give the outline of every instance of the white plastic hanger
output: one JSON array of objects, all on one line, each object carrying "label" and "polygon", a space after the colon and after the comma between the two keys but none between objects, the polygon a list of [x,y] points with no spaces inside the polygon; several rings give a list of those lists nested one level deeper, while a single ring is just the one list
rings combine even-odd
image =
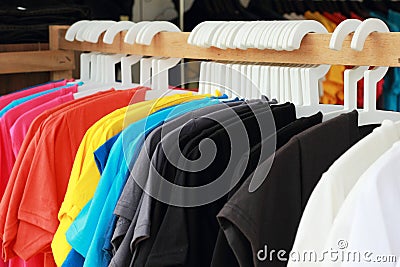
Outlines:
[{"label": "white plastic hanger", "polygon": [[160,32],[179,32],[181,31],[177,26],[170,22],[164,21],[154,21],[149,23],[144,27],[140,29],[136,37],[136,43],[144,45],[150,45],[155,35]]},{"label": "white plastic hanger", "polygon": [[[252,99],[253,93],[252,94],[253,87],[253,83],[251,79],[252,79],[253,75],[252,73],[253,71],[252,65],[248,65],[250,64],[246,65],[246,78],[247,76],[246,84],[245,93],[246,91],[245,97],[249,99]],[[257,88],[253,88],[256,90],[257,90]]]},{"label": "white plastic hanger", "polygon": [[216,82],[219,90],[221,94],[223,94],[225,93],[226,85],[226,80],[225,82],[226,73],[225,75],[226,70],[226,66],[225,64],[217,63],[215,67],[216,78],[217,78]]},{"label": "white plastic hanger", "polygon": [[75,41],[76,40],[80,42],[84,42],[89,34],[93,26],[99,23],[99,21],[88,21],[88,22],[81,25],[80,26],[77,30],[75,37]]},{"label": "white plastic hanger", "polygon": [[286,50],[287,46],[287,41],[286,41],[290,31],[294,26],[294,25],[299,22],[293,21],[288,21],[276,36],[274,36],[273,45],[273,49],[280,51],[281,50]]},{"label": "white plastic hanger", "polygon": [[89,36],[85,36],[85,41],[92,43],[98,43],[100,35],[107,30],[117,23],[118,22],[112,21],[99,21],[99,22],[94,24],[93,26],[88,26],[90,27],[90,31],[88,35]]},{"label": "white plastic hanger", "polygon": [[249,35],[246,41],[246,46],[249,48],[258,48],[257,46],[258,42],[257,44],[258,37],[262,34],[262,31],[266,26],[268,22],[264,21],[259,21],[255,22],[255,25],[249,34]]},{"label": "white plastic hanger", "polygon": [[[357,109],[357,85],[358,81],[362,79],[365,71],[370,67],[367,66],[361,66],[357,67],[352,68],[354,69],[344,71],[344,105],[342,110],[331,112],[324,115],[324,121],[331,119],[343,113],[348,112],[352,110]],[[342,49],[342,46],[345,39],[350,33],[355,32],[362,22],[359,20],[353,19],[349,19],[340,23],[335,30],[332,35],[329,45],[330,49],[337,50],[337,51]]]},{"label": "white plastic hanger", "polygon": [[130,21],[119,21],[106,30],[106,31],[103,38],[103,42],[107,44],[112,44],[116,35],[123,31],[128,30],[134,25],[135,25],[135,23]]},{"label": "white plastic hanger", "polygon": [[[384,77],[388,70],[388,67],[375,67],[374,69],[365,71],[364,78],[364,109],[359,114],[359,125],[378,123],[382,123],[383,120],[388,119],[394,121],[400,121],[400,112],[377,110],[376,105],[376,95],[377,83]],[[390,31],[386,24],[382,20],[376,19],[367,19],[361,23],[361,24],[356,30],[351,43],[351,48],[360,52],[363,49],[366,38],[373,32],[388,32]]]},{"label": "white plastic hanger", "polygon": [[214,22],[216,23],[208,24],[204,24],[203,26],[204,30],[200,31],[199,34],[198,45],[202,47],[207,48],[211,47],[214,34],[219,31],[217,30],[225,25],[225,22]]},{"label": "white plastic hanger", "polygon": [[291,102],[297,106],[303,105],[302,91],[301,88],[301,75],[300,66],[295,66],[297,67],[291,67],[290,70],[290,74],[291,80],[290,78],[291,86],[290,84],[292,100]]},{"label": "white plastic hanger", "polygon": [[260,86],[261,92],[262,94],[267,96],[268,98],[272,99],[271,92],[271,77],[270,66],[266,65],[262,65],[264,66],[261,66],[261,87]]},{"label": "white plastic hanger", "polygon": [[247,93],[248,89],[249,91],[248,82],[249,78],[247,76],[247,65],[245,64],[239,64],[239,69],[241,82],[240,83],[240,88],[238,88],[239,92],[238,92],[240,96],[247,98],[248,98]]},{"label": "white plastic hanger", "polygon": [[153,59],[152,62],[153,66],[152,83],[152,90],[147,90],[145,98],[147,100],[154,99],[168,95],[181,94],[185,92],[190,92],[183,90],[175,90],[169,89],[169,83],[168,70],[177,65],[181,60],[180,58],[168,58],[164,59]]},{"label": "white plastic hanger", "polygon": [[195,27],[190,33],[187,41],[188,43],[188,44],[192,45],[196,45],[196,43],[194,41],[195,37],[197,37],[198,33],[201,29],[204,24],[208,23],[209,22],[205,21],[203,22],[202,22],[195,26]]},{"label": "white plastic hanger", "polygon": [[151,22],[147,21],[142,21],[137,23],[130,28],[125,36],[124,41],[126,43],[130,44],[134,44],[136,40],[138,34],[140,30],[148,24]]},{"label": "white plastic hanger", "polygon": [[82,53],[80,56],[80,80],[84,82],[86,82],[90,81],[90,70],[91,58],[94,53]]},{"label": "white plastic hanger", "polygon": [[268,24],[263,31],[261,37],[260,35],[259,45],[258,49],[267,49],[268,43],[268,39],[271,34],[271,33],[274,29],[275,23],[277,22],[272,22]]},{"label": "white plastic hanger", "polygon": [[206,44],[210,38],[210,34],[211,36],[215,31],[217,27],[221,26],[221,22],[219,21],[206,21],[197,25],[193,31],[190,34],[188,38],[188,43],[192,45],[195,45],[201,47],[208,47],[210,46]]},{"label": "white plastic hanger", "polygon": [[277,23],[275,24],[271,33],[268,37],[267,45],[267,49],[274,49],[278,46],[277,41],[279,38],[280,33],[282,33],[283,28],[289,23],[285,21],[280,21],[280,23]]},{"label": "white plastic hanger", "polygon": [[[220,48],[222,42],[218,43],[218,40],[220,40],[224,38],[226,38],[227,33],[231,30],[230,29],[233,25],[232,23],[228,22],[223,22],[221,26],[216,30],[212,36],[212,39],[210,43],[211,46]],[[226,49],[226,47],[223,48]]]},{"label": "white plastic hanger", "polygon": [[213,42],[217,37],[221,31],[225,26],[228,22],[221,22],[219,23],[212,26],[214,27],[210,27],[210,30],[208,31],[203,32],[202,36],[204,36],[203,42],[201,46],[209,48],[207,47],[215,46]]},{"label": "white plastic hanger", "polygon": [[245,22],[240,29],[235,39],[234,45],[238,48],[244,50],[245,50],[248,48],[247,44],[247,40],[250,33],[250,32],[254,30],[254,29],[257,25],[257,21],[252,21],[250,22]]},{"label": "white plastic hanger", "polygon": [[301,42],[305,35],[312,32],[317,33],[328,33],[327,29],[320,23],[316,21],[312,20],[306,20],[302,21],[299,21],[296,25],[290,32],[288,39],[288,45],[287,50],[289,51],[293,50],[298,49],[300,48]]},{"label": "white plastic hanger", "polygon": [[199,78],[198,93],[200,94],[204,94],[205,90],[206,74],[207,74],[206,67],[206,63],[208,62],[202,61],[200,64]]},{"label": "white plastic hanger", "polygon": [[225,90],[225,94],[230,98],[234,97],[233,96],[232,87],[233,83],[232,78],[233,75],[232,74],[233,72],[232,65],[233,64],[230,63],[226,64],[225,75],[225,86],[226,86]]},{"label": "white plastic hanger", "polygon": [[225,41],[223,38],[221,41],[226,44],[225,45],[226,47],[231,49],[235,49],[235,44],[234,46],[235,38],[237,35],[242,26],[243,22],[241,21],[238,22],[235,22],[234,25],[230,31],[226,36],[226,37]]},{"label": "white plastic hanger", "polygon": [[261,77],[260,72],[261,74],[261,66],[259,65],[251,65],[253,66],[249,66],[252,68],[251,73],[251,98],[259,98],[261,95],[261,90],[260,85]]},{"label": "white plastic hanger", "polygon": [[87,25],[90,21],[88,20],[83,20],[76,22],[70,26],[66,32],[65,37],[66,40],[72,42],[75,40],[75,37],[77,33],[83,26]]},{"label": "white plastic hanger", "polygon": [[142,58],[142,56],[140,55],[130,55],[132,56],[122,57],[121,60],[121,82],[123,86],[136,86],[139,84],[133,84],[132,77],[132,65],[137,64]]},{"label": "white plastic hanger", "polygon": [[[302,76],[304,71],[303,81],[303,88],[302,92],[303,96],[303,106],[296,106],[296,113],[297,117],[309,116],[317,112],[321,112],[324,114],[337,110],[341,110],[343,108],[337,105],[319,104],[319,92],[320,80],[324,78],[330,68],[330,65],[318,65],[318,66],[306,68],[302,69]],[[305,78],[305,84],[304,82]]]}]

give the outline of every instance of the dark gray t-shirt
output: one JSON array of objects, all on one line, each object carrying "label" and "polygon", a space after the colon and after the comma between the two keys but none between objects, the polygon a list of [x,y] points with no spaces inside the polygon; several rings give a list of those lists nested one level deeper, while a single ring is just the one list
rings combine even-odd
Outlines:
[{"label": "dark gray t-shirt", "polygon": [[[121,200],[118,204],[116,212],[120,217],[114,236],[114,242],[119,239],[123,241],[111,263],[112,266],[123,266],[127,264],[129,258],[129,254],[134,250],[135,242],[144,238],[148,237],[150,229],[151,198],[146,194],[139,196],[135,192],[136,188],[132,190],[136,185],[132,175],[128,180],[127,184],[124,189],[125,194],[121,195]],[[272,109],[281,110],[283,115],[277,123],[280,127],[295,119],[295,114],[294,105],[288,104],[278,105]],[[175,125],[169,124],[170,129],[175,128],[178,123],[183,124],[191,119],[193,124],[194,119],[213,112],[207,107],[208,110],[199,110],[192,113],[184,115],[179,121],[175,121]],[[135,164],[134,172],[146,179],[149,173],[149,157],[142,149],[140,158],[143,157],[145,164]],[[266,108],[266,102],[258,100],[254,100],[249,102],[252,108]],[[248,113],[249,108],[244,105],[232,108],[237,112]],[[138,199],[142,198],[139,208],[132,212],[135,201],[134,198]],[[189,139],[191,134],[195,134],[196,131],[189,131],[182,135]],[[194,126],[198,127],[199,125],[197,120],[192,126],[184,129],[193,130]],[[224,118],[224,114],[220,112],[222,118],[229,119],[229,117]],[[149,138],[145,142],[152,142]],[[214,111],[219,108],[214,107]],[[175,131],[181,131],[179,129]]]}]

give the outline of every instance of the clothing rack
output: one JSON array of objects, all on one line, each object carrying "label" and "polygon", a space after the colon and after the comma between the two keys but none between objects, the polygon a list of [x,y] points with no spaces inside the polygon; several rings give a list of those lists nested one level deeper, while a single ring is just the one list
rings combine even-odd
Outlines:
[{"label": "clothing rack", "polygon": [[95,51],[100,52],[120,54],[137,54],[147,56],[157,56],[181,58],[204,60],[209,60],[249,62],[285,63],[302,64],[327,64],[331,65],[368,66],[381,66],[400,67],[400,51],[395,44],[400,44],[400,33],[395,32],[385,33],[372,33],[367,39],[363,50],[359,52],[351,49],[350,46],[352,36],[348,36],[344,41],[342,50],[336,51],[329,49],[329,42],[332,34],[321,34],[311,33],[306,35],[303,40],[300,49],[293,51],[282,51],[250,49],[245,50],[233,49],[222,50],[214,47],[208,48],[202,48],[187,44],[188,32],[161,32],[155,36],[152,43],[148,46],[135,44],[131,45],[123,42],[125,33],[121,33],[115,37],[113,44],[104,44],[101,35],[98,43],[79,42],[77,41],[72,42],[66,41],[64,37],[68,26],[50,26],[50,38],[52,42],[54,50]]}]

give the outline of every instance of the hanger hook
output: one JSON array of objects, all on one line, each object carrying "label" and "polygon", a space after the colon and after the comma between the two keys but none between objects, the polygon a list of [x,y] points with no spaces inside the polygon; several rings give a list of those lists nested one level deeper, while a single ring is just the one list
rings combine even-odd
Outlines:
[{"label": "hanger hook", "polygon": [[329,48],[333,50],[337,50],[338,51],[342,49],[342,46],[345,39],[350,33],[355,32],[357,28],[361,25],[362,21],[355,19],[349,19],[342,21],[336,28],[333,33],[330,40]]},{"label": "hanger hook", "polygon": [[358,51],[362,51],[363,48],[367,37],[373,32],[390,32],[389,28],[388,27],[382,20],[374,18],[370,18],[363,21],[360,25],[356,30],[351,43],[351,48]]},{"label": "hanger hook", "polygon": [[112,44],[116,35],[122,31],[129,30],[135,23],[131,21],[120,21],[108,28],[106,31],[103,38],[103,42],[107,44]]},{"label": "hanger hook", "polygon": [[148,24],[147,24],[139,31],[137,36],[136,37],[136,43],[144,45],[150,45],[155,35],[160,32],[179,32],[181,31],[177,26],[170,22],[166,21],[155,21]]}]

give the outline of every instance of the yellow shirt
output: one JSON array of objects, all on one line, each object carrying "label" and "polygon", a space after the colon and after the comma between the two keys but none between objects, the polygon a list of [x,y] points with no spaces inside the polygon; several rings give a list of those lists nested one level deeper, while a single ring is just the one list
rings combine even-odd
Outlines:
[{"label": "yellow shirt", "polygon": [[55,261],[58,266],[62,265],[71,249],[71,247],[67,241],[65,234],[71,224],[81,210],[93,196],[100,178],[100,174],[97,168],[93,154],[95,150],[112,137],[122,131],[123,127],[144,118],[154,112],[164,108],[185,102],[203,98],[211,95],[194,95],[191,93],[184,93],[165,97],[155,100],[143,101],[115,111],[102,118],[91,127],[86,133],[81,143],[75,158],[66,193],[58,215],[60,224],[55,234],[51,245]]}]

